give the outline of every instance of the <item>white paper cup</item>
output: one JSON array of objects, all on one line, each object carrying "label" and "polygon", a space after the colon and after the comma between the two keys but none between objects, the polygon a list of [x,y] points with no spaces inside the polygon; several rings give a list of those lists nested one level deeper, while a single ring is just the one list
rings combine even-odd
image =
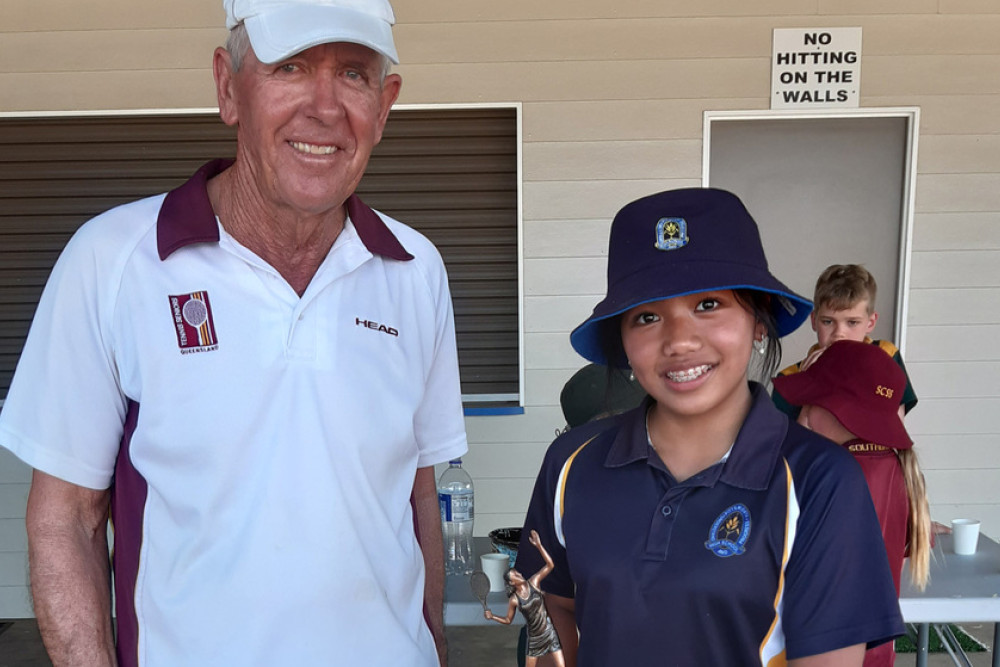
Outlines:
[{"label": "white paper cup", "polygon": [[505,590],[504,574],[508,571],[509,558],[506,554],[494,553],[481,554],[481,563],[482,569],[487,575],[490,582],[490,592],[500,592]]},{"label": "white paper cup", "polygon": [[975,554],[978,542],[980,527],[980,521],[973,519],[954,519],[952,522],[952,532],[954,553],[958,555],[971,555]]}]

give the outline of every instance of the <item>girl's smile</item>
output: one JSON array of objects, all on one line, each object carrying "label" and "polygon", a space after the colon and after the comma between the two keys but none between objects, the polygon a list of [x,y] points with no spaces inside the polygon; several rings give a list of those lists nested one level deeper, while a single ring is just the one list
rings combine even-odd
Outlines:
[{"label": "girl's smile", "polygon": [[621,322],[622,343],[637,380],[657,402],[657,408],[675,417],[705,416],[717,421],[734,405],[745,406],[749,396],[746,373],[755,335],[760,336],[754,317],[740,302],[730,289],[681,296],[639,305],[623,314]]},{"label": "girl's smile", "polygon": [[696,380],[712,370],[714,367],[708,364],[704,364],[699,366],[685,370],[679,371],[668,371],[666,374],[670,381],[678,383],[687,383]]}]

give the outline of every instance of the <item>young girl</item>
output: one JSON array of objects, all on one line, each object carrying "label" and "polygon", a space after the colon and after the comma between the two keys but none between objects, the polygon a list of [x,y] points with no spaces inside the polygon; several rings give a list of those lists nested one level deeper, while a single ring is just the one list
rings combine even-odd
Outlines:
[{"label": "young girl", "polygon": [[[567,665],[860,665],[866,644],[876,645],[904,632],[875,514],[862,476],[849,453],[792,422],[775,409],[762,385],[747,380],[752,356],[770,375],[781,353],[777,339],[795,329],[808,315],[811,304],[770,275],[756,225],[737,197],[717,189],[689,189],[661,193],[632,202],[619,212],[611,226],[607,296],[571,335],[572,346],[591,362],[630,368],[649,396],[636,410],[574,428],[554,442],[545,457],[528,510],[523,536],[535,529],[549,549],[555,567],[541,586],[561,641]],[[529,572],[540,566],[538,553],[522,544],[516,567]]]},{"label": "young girl", "polygon": [[[897,594],[905,556],[909,550],[911,583],[921,591],[927,584],[931,543],[931,524],[924,482],[910,438],[899,415],[900,398],[908,385],[907,376],[892,358],[877,347],[864,342],[838,340],[825,349],[807,369],[795,374],[774,378],[774,385],[791,405],[802,407],[797,421],[850,451],[860,465],[868,485],[879,521]],[[866,652],[864,667],[892,667],[895,658],[891,641]]]}]

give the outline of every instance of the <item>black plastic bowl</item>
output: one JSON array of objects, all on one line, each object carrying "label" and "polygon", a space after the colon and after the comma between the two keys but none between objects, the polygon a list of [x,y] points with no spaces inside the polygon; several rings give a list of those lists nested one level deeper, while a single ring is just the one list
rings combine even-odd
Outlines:
[{"label": "black plastic bowl", "polygon": [[513,567],[517,556],[521,533],[521,528],[499,528],[494,530],[489,533],[489,537],[493,551],[499,553],[505,554],[509,556],[509,567]]}]

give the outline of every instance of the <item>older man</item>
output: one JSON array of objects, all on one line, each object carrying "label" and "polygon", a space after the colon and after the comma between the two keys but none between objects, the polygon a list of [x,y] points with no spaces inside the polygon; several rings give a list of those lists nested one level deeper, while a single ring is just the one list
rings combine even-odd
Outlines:
[{"label": "older man", "polygon": [[[397,60],[391,32],[394,16],[387,0],[224,0],[231,37],[213,62],[222,119],[238,128],[236,161],[209,163],[178,190],[111,210],[84,225],[64,251],[47,285],[0,420],[0,443],[35,468],[27,512],[32,585],[42,637],[55,665],[432,665],[443,660],[441,537],[432,466],[466,451],[450,297],[443,265],[431,243],[404,225],[367,207],[353,194],[402,84],[388,66]],[[109,504],[113,521],[117,635],[112,631],[106,529]]]}]

